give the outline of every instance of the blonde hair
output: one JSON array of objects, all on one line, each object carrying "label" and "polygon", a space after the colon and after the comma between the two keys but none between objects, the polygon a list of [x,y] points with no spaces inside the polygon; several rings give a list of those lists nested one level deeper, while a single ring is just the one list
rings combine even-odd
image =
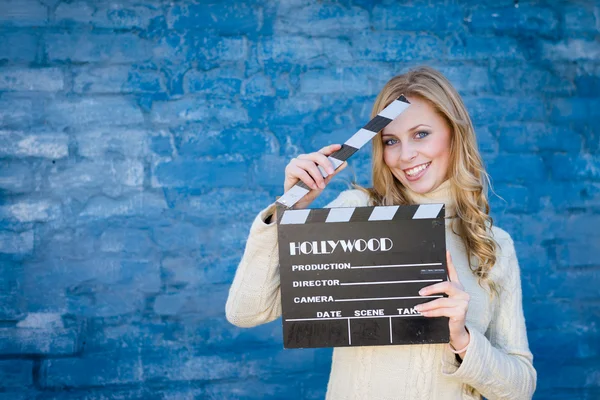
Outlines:
[{"label": "blonde hair", "polygon": [[[408,97],[418,97],[429,102],[446,121],[451,129],[451,149],[450,164],[448,173],[452,195],[456,203],[456,215],[452,227],[453,231],[461,236],[466,248],[470,267],[482,287],[486,284],[490,289],[490,294],[499,293],[496,284],[489,278],[489,274],[496,261],[496,243],[492,236],[492,219],[489,215],[489,205],[487,197],[489,178],[485,170],[477,145],[472,122],[460,96],[448,80],[439,72],[429,67],[419,67],[401,75],[396,76],[387,83],[376,98],[371,117],[375,116],[395,99],[403,94]],[[369,194],[373,205],[393,205],[409,203],[404,187],[384,162],[381,132],[373,139],[372,164],[373,188],[367,189],[354,185]]]}]

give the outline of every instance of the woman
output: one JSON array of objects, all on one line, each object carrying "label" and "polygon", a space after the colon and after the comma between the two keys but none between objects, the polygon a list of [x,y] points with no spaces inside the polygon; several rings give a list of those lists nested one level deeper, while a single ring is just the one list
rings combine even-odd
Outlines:
[{"label": "woman", "polygon": [[[425,302],[415,308],[426,317],[449,317],[450,340],[449,344],[334,348],[327,399],[481,399],[530,399],[536,387],[536,374],[528,344],[523,313],[519,267],[512,239],[506,232],[492,225],[486,193],[487,177],[478,151],[473,126],[459,94],[440,73],[430,68],[422,67],[391,79],[377,97],[372,114],[374,116],[403,93],[412,105],[373,139],[373,189],[359,188],[343,192],[326,207],[442,203],[446,203],[447,262],[450,280],[423,288],[419,295],[446,293],[448,297]],[[272,321],[281,315],[275,206],[271,205],[258,215],[252,225],[244,254],[232,285],[226,307],[228,321],[238,326],[249,327]],[[333,176],[346,167],[345,163],[334,173],[327,156],[339,149],[341,145],[330,145],[317,152],[298,156],[290,161],[285,170],[284,190],[289,190],[299,179],[313,189],[293,208],[305,208],[319,195]],[[332,174],[325,180],[321,177],[317,164]]]}]

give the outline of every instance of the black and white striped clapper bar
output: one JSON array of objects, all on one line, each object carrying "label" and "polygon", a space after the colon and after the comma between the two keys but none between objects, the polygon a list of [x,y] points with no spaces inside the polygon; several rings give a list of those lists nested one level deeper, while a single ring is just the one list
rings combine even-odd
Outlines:
[{"label": "black and white striped clapper bar", "polygon": [[[372,139],[379,131],[383,129],[411,105],[406,98],[402,95],[387,106],[349,139],[342,145],[341,149],[335,152],[328,157],[336,170],[345,161]],[[282,207],[290,208],[295,204],[310,191],[309,187],[300,180],[298,183],[278,198],[277,203]],[[320,166],[318,166],[322,176],[326,178],[329,174]]]},{"label": "black and white striped clapper bar", "polygon": [[448,318],[425,318],[413,309],[414,305],[430,301],[443,295],[419,296],[418,291],[423,287],[447,280],[445,252],[445,208],[443,204],[291,210],[280,209],[278,213],[278,235],[284,348],[298,348],[445,343],[449,341]]}]

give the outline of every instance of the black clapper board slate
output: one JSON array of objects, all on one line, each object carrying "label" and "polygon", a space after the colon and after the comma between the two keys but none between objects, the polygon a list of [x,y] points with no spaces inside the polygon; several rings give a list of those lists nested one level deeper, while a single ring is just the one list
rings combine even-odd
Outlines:
[{"label": "black clapper board slate", "polygon": [[278,235],[282,306],[283,338],[285,348],[302,348],[449,343],[448,317],[424,317],[414,310],[413,306],[447,295],[419,296],[418,291],[422,288],[448,279],[445,252],[445,209],[443,204],[292,210],[278,207]]}]

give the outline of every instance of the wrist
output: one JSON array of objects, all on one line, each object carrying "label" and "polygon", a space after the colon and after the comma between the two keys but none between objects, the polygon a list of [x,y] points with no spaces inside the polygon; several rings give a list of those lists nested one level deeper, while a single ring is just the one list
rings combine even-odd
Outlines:
[{"label": "wrist", "polygon": [[470,341],[470,334],[468,330],[465,325],[463,330],[459,334],[453,335],[451,335],[449,344],[450,344],[452,348],[457,349],[463,349],[467,347],[469,345]]}]

